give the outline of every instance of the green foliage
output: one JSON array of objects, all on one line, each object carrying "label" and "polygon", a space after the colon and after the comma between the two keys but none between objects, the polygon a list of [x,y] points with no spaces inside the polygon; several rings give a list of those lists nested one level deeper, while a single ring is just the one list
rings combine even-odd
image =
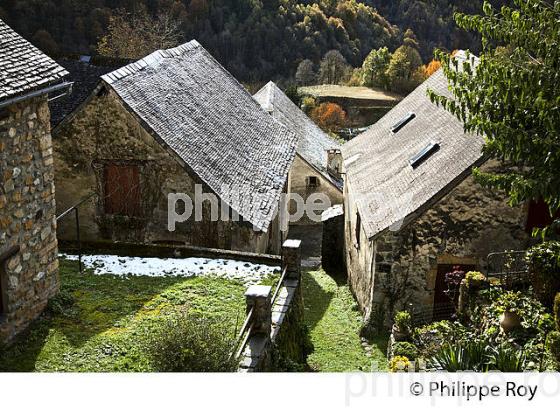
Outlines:
[{"label": "green foliage", "polygon": [[411,363],[409,359],[407,357],[401,356],[395,356],[389,363],[389,371],[394,373],[399,372],[404,372],[409,371]]},{"label": "green foliage", "polygon": [[398,356],[404,356],[412,360],[416,360],[418,357],[418,350],[415,345],[409,342],[396,342],[393,346],[393,355]]},{"label": "green foliage", "polygon": [[305,113],[309,115],[317,106],[315,98],[309,96],[305,96],[301,101],[301,108]]},{"label": "green foliage", "polygon": [[557,293],[555,297],[553,310],[554,312],[554,317],[556,325],[556,329],[560,331],[560,292],[558,293]]},{"label": "green foliage", "polygon": [[391,55],[387,47],[383,47],[376,50],[372,50],[365,59],[362,66],[362,85],[369,87],[381,87],[384,89],[388,89],[389,85],[389,80],[386,72],[388,68],[391,57]]},{"label": "green foliage", "polygon": [[410,313],[406,311],[400,311],[395,314],[394,321],[398,328],[401,332],[407,332],[411,331],[412,327],[412,322]]},{"label": "green foliage", "polygon": [[542,198],[548,205],[552,215],[560,209],[560,158],[559,141],[560,117],[557,112],[560,95],[560,49],[558,45],[560,2],[551,3],[538,0],[513,0],[514,7],[502,7],[499,11],[489,3],[484,3],[482,16],[460,14],[456,16],[457,25],[481,34],[483,47],[478,64],[468,53],[460,71],[458,60],[441,51],[437,53],[451,86],[454,98],[448,98],[431,93],[431,98],[462,120],[466,131],[485,135],[484,155],[502,162],[506,169],[503,173],[484,172],[479,169],[474,170],[475,178],[485,186],[502,190],[508,195],[510,204],[516,205],[528,200]]},{"label": "green foliage", "polygon": [[59,315],[63,315],[68,314],[70,310],[74,305],[75,301],[73,294],[66,289],[61,289],[58,294],[49,300],[47,306],[46,311],[52,314]]},{"label": "green foliage", "polygon": [[470,370],[477,371],[487,371],[487,357],[485,344],[479,341],[473,342],[464,342],[460,344],[455,344],[445,343],[442,347],[435,355],[430,358],[430,363],[433,367],[450,372],[466,371]]},{"label": "green foliage", "polygon": [[146,347],[154,368],[159,371],[166,372],[228,372],[236,370],[237,366],[232,354],[234,340],[231,334],[224,334],[220,321],[188,313],[169,316],[164,322],[159,324],[147,337]]},{"label": "green foliage", "polygon": [[402,93],[408,93],[414,89],[424,80],[422,66],[422,60],[419,53],[416,49],[406,45],[403,45],[396,50],[392,55],[386,72],[386,75],[390,84],[390,88],[394,91]]},{"label": "green foliage", "polygon": [[528,250],[527,255],[527,261],[529,265],[532,276],[532,283],[534,291],[538,299],[544,304],[549,307],[553,306],[555,296],[560,290],[560,242],[555,241],[541,243]]},{"label": "green foliage", "polygon": [[475,286],[479,286],[482,282],[486,281],[486,277],[480,272],[476,271],[470,271],[466,273],[465,278],[466,283],[468,287]]},{"label": "green foliage", "polygon": [[547,338],[546,345],[547,349],[559,364],[560,364],[560,331],[554,331],[549,334]]}]

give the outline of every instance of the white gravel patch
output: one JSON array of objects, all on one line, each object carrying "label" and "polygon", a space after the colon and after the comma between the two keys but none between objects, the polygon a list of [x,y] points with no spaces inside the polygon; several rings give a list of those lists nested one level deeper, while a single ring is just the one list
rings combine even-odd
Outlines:
[{"label": "white gravel patch", "polygon": [[[127,257],[112,255],[82,255],[83,266],[87,269],[92,269],[93,273],[97,275],[109,274],[123,276],[151,276],[155,277],[172,276],[186,277],[205,276],[217,277],[234,280],[239,280],[248,285],[257,284],[270,275],[280,273],[280,267],[271,267],[271,266],[240,261],[221,259],[193,258],[177,259],[173,258]],[[59,257],[77,261],[79,255],[60,253]]]}]

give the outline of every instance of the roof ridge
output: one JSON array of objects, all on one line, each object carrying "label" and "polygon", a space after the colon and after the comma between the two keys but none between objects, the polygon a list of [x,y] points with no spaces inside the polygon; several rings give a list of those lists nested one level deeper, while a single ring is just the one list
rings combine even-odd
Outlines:
[{"label": "roof ridge", "polygon": [[199,48],[204,49],[198,41],[194,39],[190,41],[173,48],[156,50],[143,58],[122,67],[100,77],[109,84],[113,83],[132,74],[136,73],[143,70],[148,67],[153,67],[166,58],[178,57]]}]

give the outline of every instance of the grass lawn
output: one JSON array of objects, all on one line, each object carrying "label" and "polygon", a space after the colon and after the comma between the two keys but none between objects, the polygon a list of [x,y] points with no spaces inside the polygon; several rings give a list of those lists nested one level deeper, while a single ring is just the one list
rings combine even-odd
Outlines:
[{"label": "grass lawn", "polygon": [[237,317],[241,326],[245,313],[244,293],[247,286],[237,281],[207,277],[196,278],[98,275],[78,273],[77,263],[61,259],[61,293],[42,316],[5,351],[0,353],[0,371],[42,371],[46,372],[75,371],[83,372],[102,371],[154,371],[144,347],[144,336],[165,319],[167,314],[187,309],[219,318],[223,324],[223,333],[234,335]]},{"label": "grass lawn", "polygon": [[377,361],[379,370],[386,370],[387,335],[381,336],[372,341],[371,352],[371,357],[367,356],[360,339],[359,334],[361,323],[361,316],[356,307],[355,301],[344,278],[333,278],[320,269],[316,271],[304,272],[303,277],[305,312],[305,321],[309,327],[311,340],[314,346],[314,352],[309,356],[308,361],[309,366],[316,371],[327,372],[371,371],[373,362]]}]

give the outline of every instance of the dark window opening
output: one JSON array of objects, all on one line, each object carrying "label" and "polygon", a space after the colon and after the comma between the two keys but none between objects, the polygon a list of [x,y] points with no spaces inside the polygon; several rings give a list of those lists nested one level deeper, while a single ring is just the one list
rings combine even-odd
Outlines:
[{"label": "dark window opening", "polygon": [[356,216],[355,236],[356,244],[356,249],[359,249],[360,247],[361,231],[361,217],[359,213],[357,213]]},{"label": "dark window opening", "polygon": [[396,133],[406,126],[410,121],[416,117],[415,113],[410,112],[402,119],[398,122],[392,127],[391,128],[392,133]]},{"label": "dark window opening", "polygon": [[544,200],[541,199],[537,201],[532,200],[529,204],[528,211],[526,226],[526,232],[531,233],[534,228],[544,228],[550,225],[555,219],[560,218],[560,211],[556,212],[554,216],[551,215],[550,210],[548,206]]},{"label": "dark window opening", "polygon": [[415,169],[418,167],[432,155],[440,149],[439,143],[431,142],[419,152],[414,156],[409,159],[409,162],[413,169]]},{"label": "dark window opening", "polygon": [[139,217],[142,215],[141,202],[141,194],[139,170],[138,166],[134,165],[108,164],[104,170],[104,201],[105,213],[111,215],[118,215],[132,217]]},{"label": "dark window opening", "polygon": [[319,185],[319,178],[315,176],[309,176],[307,179],[307,187],[313,189],[318,187]]}]

